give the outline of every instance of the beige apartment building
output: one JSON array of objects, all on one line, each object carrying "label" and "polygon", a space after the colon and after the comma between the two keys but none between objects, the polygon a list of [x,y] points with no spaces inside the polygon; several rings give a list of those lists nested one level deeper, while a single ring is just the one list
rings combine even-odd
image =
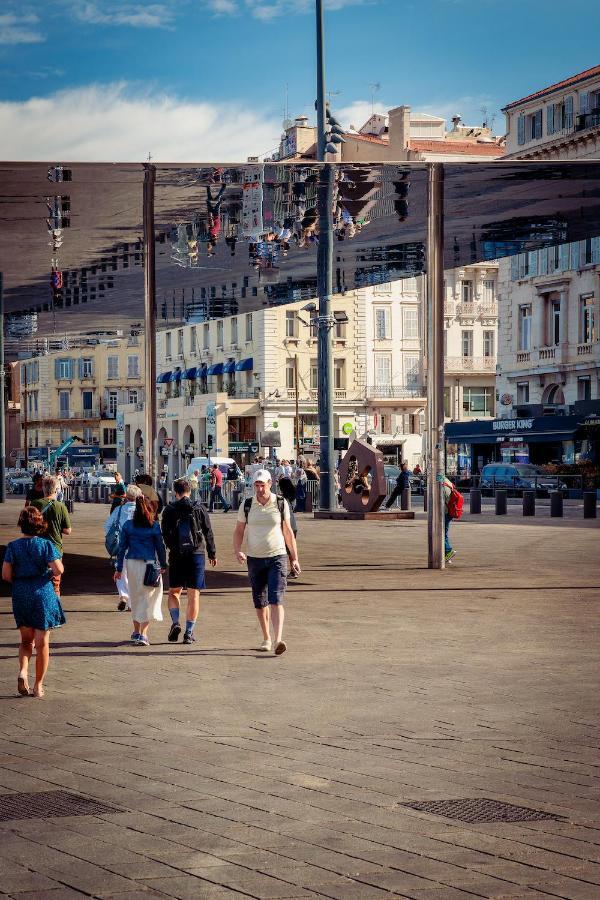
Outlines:
[{"label": "beige apartment building", "polygon": [[83,439],[68,450],[67,459],[73,465],[87,466],[116,463],[117,447],[117,419],[119,409],[125,404],[143,405],[143,349],[137,336],[105,342],[91,341],[73,341],[68,349],[50,352],[19,362],[20,380],[22,447],[27,443],[29,461],[46,462],[49,451],[58,447],[73,434]]}]

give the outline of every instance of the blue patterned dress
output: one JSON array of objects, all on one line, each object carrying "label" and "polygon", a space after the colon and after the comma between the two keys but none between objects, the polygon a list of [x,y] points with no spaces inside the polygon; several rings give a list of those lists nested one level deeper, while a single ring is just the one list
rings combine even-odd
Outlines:
[{"label": "blue patterned dress", "polygon": [[66,621],[59,599],[54,590],[51,580],[51,573],[48,567],[49,563],[60,558],[59,552],[50,540],[40,537],[24,537],[11,542],[7,546],[4,561],[12,565],[12,598],[13,612],[17,627],[27,627],[45,631],[63,625]]}]

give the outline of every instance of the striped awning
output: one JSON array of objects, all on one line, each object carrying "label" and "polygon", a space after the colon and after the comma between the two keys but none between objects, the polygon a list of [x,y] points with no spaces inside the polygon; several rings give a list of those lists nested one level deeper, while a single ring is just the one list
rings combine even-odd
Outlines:
[{"label": "striped awning", "polygon": [[161,373],[161,374],[157,376],[156,382],[162,384],[170,381],[172,373],[173,372],[169,371],[167,372]]},{"label": "striped awning", "polygon": [[235,368],[236,371],[249,371],[253,370],[253,358],[247,358],[236,363]]},{"label": "striped awning", "polygon": [[224,367],[223,363],[218,363],[209,367],[207,374],[210,376],[219,375],[223,374]]}]

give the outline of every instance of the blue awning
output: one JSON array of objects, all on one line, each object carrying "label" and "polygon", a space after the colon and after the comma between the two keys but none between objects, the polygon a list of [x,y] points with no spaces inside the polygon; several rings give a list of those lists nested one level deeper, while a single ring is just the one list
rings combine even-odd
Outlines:
[{"label": "blue awning", "polygon": [[248,358],[238,362],[235,366],[235,371],[249,371],[253,370],[253,358]]},{"label": "blue awning", "polygon": [[196,371],[196,377],[205,380],[207,377],[208,373],[208,369],[206,365],[197,368]]},{"label": "blue awning", "polygon": [[235,372],[236,364],[234,360],[230,360],[223,365],[223,372],[226,373],[231,373]]},{"label": "blue awning", "polygon": [[196,367],[185,369],[182,374],[182,379],[189,380],[196,379],[197,375],[197,371]]},{"label": "blue awning", "polygon": [[223,372],[223,367],[224,369],[223,363],[218,363],[209,367],[207,373],[209,376],[216,375],[221,375]]},{"label": "blue awning", "polygon": [[183,374],[181,370],[177,370],[173,372],[172,372],[170,377],[170,381],[173,382],[177,382],[181,380]]},{"label": "blue awning", "polygon": [[170,381],[171,379],[171,371],[166,372],[162,373],[157,377],[156,382],[162,384]]}]

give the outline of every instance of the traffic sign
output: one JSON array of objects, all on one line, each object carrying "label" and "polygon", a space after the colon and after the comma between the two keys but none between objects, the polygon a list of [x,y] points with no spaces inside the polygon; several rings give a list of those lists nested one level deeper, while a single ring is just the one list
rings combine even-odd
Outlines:
[{"label": "traffic sign", "polygon": [[163,446],[166,447],[170,447],[172,446],[174,442],[174,438],[170,438],[168,437],[163,439]]}]

